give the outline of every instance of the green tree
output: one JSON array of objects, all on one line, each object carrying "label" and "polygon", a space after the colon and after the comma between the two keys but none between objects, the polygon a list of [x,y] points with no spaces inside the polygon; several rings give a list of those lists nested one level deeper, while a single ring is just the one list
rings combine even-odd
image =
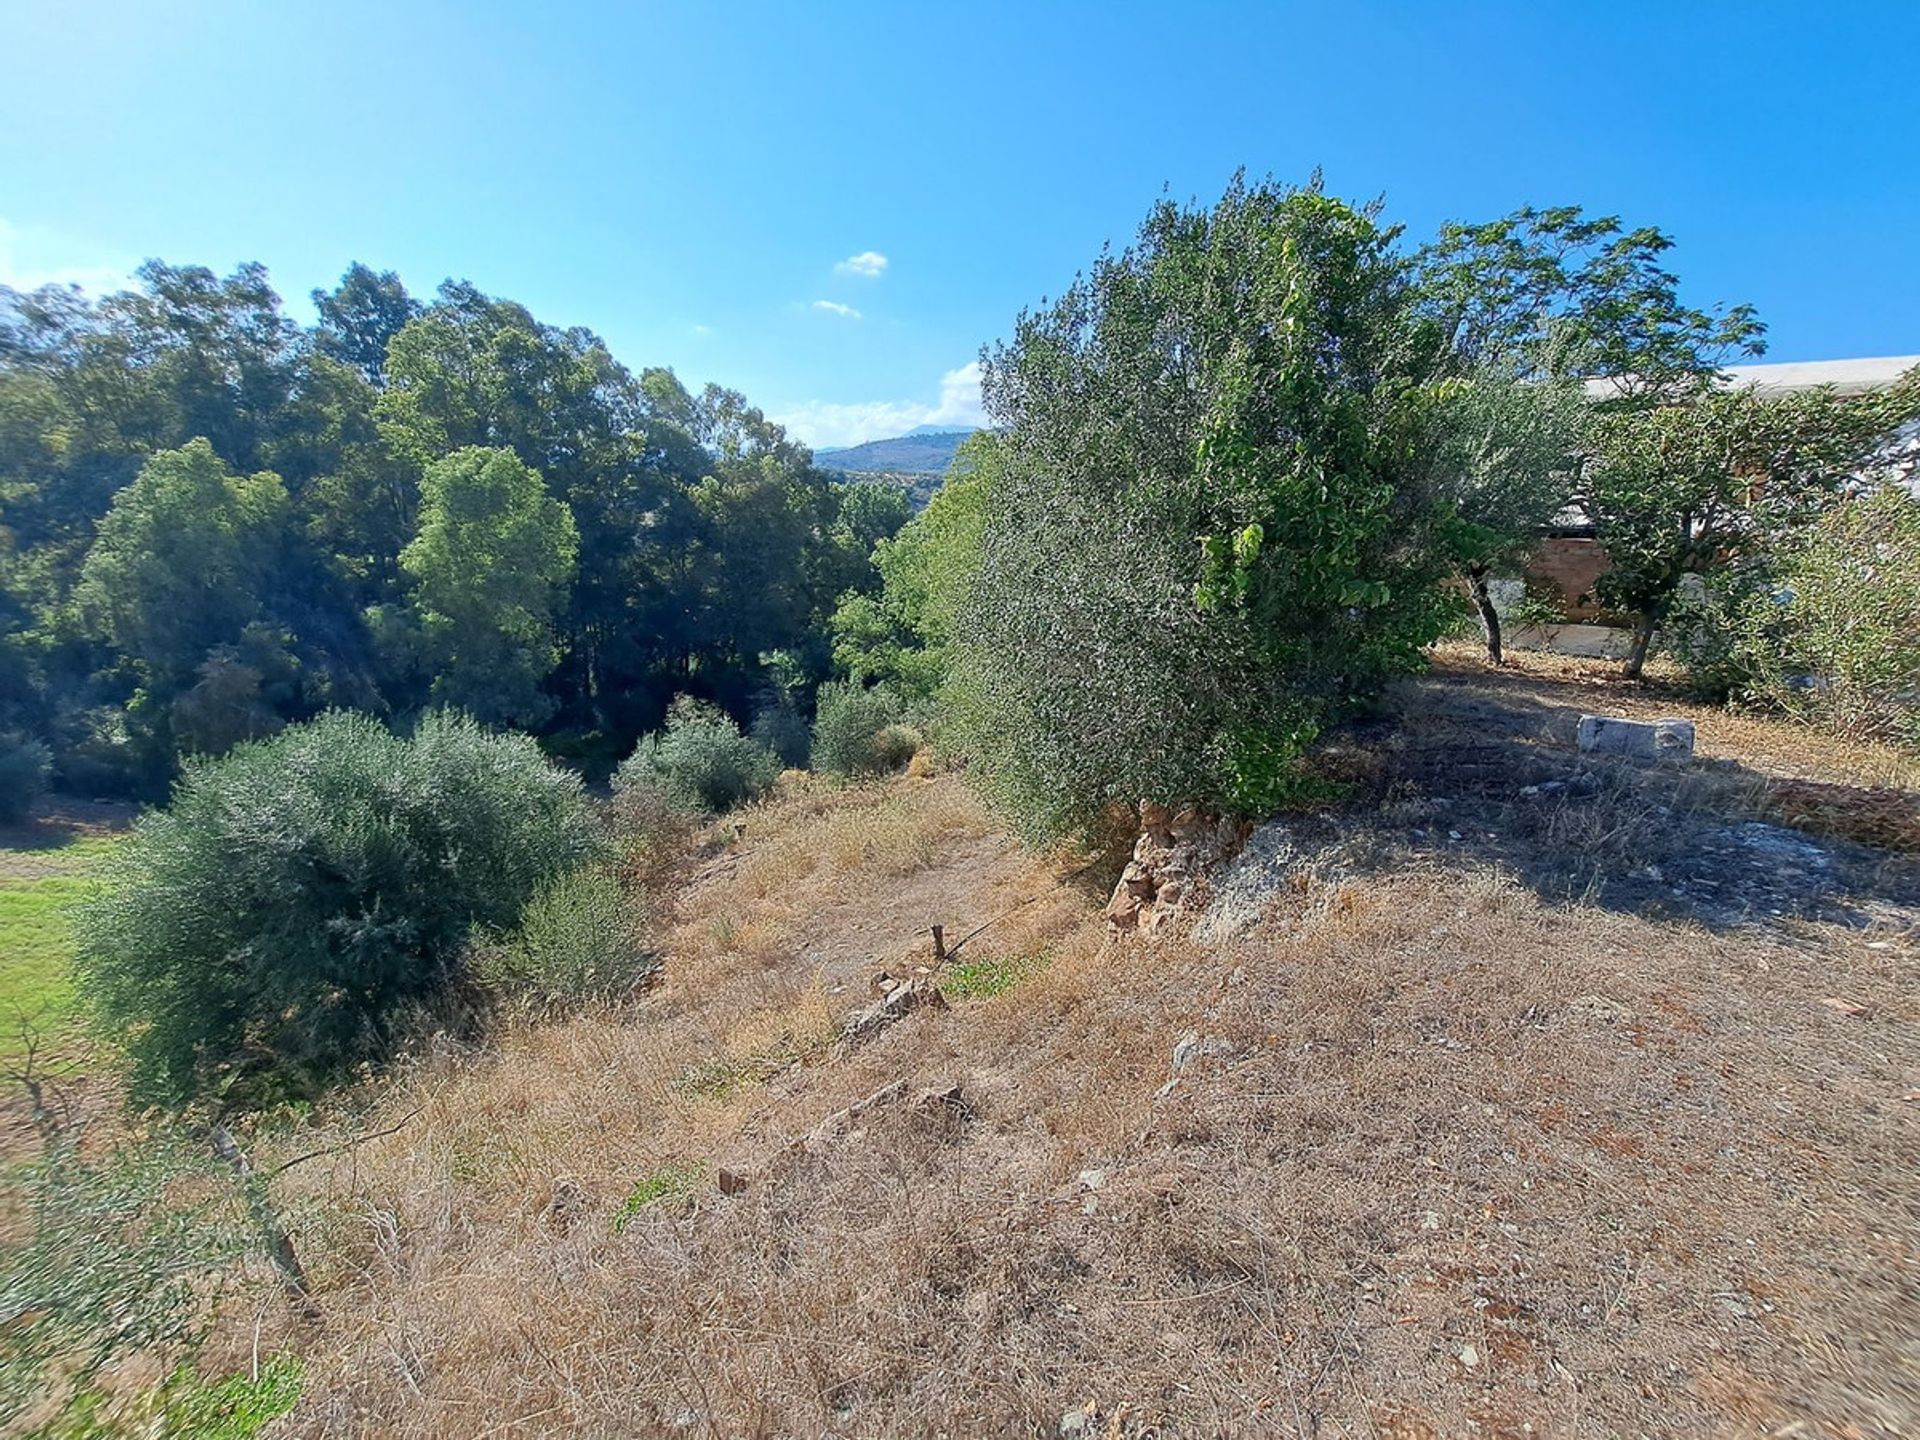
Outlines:
[{"label": "green tree", "polygon": [[252,1101],[280,1092],[310,1093],[359,1062],[388,1056],[410,1012],[463,984],[470,937],[511,930],[527,902],[557,878],[599,854],[596,833],[577,778],[551,767],[528,738],[489,734],[467,717],[432,712],[409,739],[395,736],[367,716],[333,712],[216,760],[189,763],[168,810],[149,812],[107,861],[106,885],[79,919],[78,971],[101,1032],[129,1049],[135,1098],[174,1105],[196,1098]]},{"label": "green tree", "polygon": [[1618,216],[1588,218],[1578,206],[1521,209],[1501,219],[1477,224],[1448,223],[1416,259],[1424,308],[1439,321],[1450,349],[1469,366],[1494,365],[1526,377],[1545,373],[1611,379],[1616,402],[1637,403],[1698,390],[1730,357],[1763,353],[1765,328],[1750,305],[1706,311],[1681,302],[1677,277],[1664,264],[1673,239],[1654,227],[1626,230]]},{"label": "green tree", "polygon": [[[1842,734],[1920,746],[1920,498],[1899,485],[1891,484],[1828,509],[1784,565],[1781,588],[1770,598],[1787,633],[1779,656],[1762,672],[1772,698],[1791,711],[1809,714]],[[1825,682],[1811,687],[1792,684],[1795,668]]]},{"label": "green tree", "polygon": [[203,438],[154,455],[113,502],[86,557],[81,578],[81,600],[116,648],[139,664],[148,680],[169,691],[184,687],[213,646],[237,642],[244,628],[265,615],[264,597],[288,535],[290,512],[287,493],[278,476],[267,471],[247,478],[235,475]]},{"label": "green tree", "polygon": [[323,354],[352,366],[375,386],[383,382],[388,344],[423,308],[410,296],[396,273],[389,271],[376,273],[364,264],[353,262],[333,291],[314,290],[311,297],[319,319],[314,334],[316,348]]},{"label": "green tree", "polygon": [[1483,364],[1468,376],[1438,387],[1437,436],[1427,450],[1431,488],[1445,512],[1438,536],[1454,562],[1481,621],[1489,658],[1495,665],[1503,662],[1501,620],[1490,593],[1490,580],[1498,569],[1518,566],[1538,548],[1543,531],[1570,500],[1573,474],[1588,422],[1588,403],[1578,383],[1550,376],[1520,381],[1500,367]]},{"label": "green tree", "polygon": [[464,709],[489,724],[536,724],[551,709],[539,686],[559,658],[551,622],[575,567],[579,540],[567,506],[549,496],[540,476],[506,450],[467,447],[429,466],[421,482],[420,530],[400,559],[415,583],[413,602],[432,667],[434,700]]},{"label": "green tree", "polygon": [[1418,661],[1443,616],[1438,587],[1447,563],[1432,534],[1441,517],[1419,459],[1437,424],[1430,384],[1443,367],[1438,330],[1422,318],[1391,228],[1322,192],[1236,183],[1211,211],[1159,204],[1128,251],[1106,255],[1052,307],[1020,317],[1012,342],[987,355],[983,395],[1004,447],[982,534],[980,571],[960,616],[961,659],[979,699],[969,747],[992,792],[1036,835],[1083,827],[1114,802],[1196,802],[1259,813],[1297,791],[1299,755],[1327,718]]},{"label": "green tree", "polygon": [[1682,403],[1615,411],[1600,418],[1578,489],[1578,501],[1594,521],[1611,565],[1598,584],[1603,602],[1636,617],[1626,674],[1640,676],[1653,637],[1672,604],[1684,576],[1710,573],[1741,557],[1752,560],[1803,532],[1900,425],[1920,415],[1920,366],[1894,386],[1866,397],[1844,397],[1823,389],[1770,398],[1747,386],[1706,391]]},{"label": "green tree", "polygon": [[841,673],[859,684],[884,683],[912,702],[929,701],[945,685],[957,623],[978,572],[991,485],[999,463],[998,441],[983,431],[961,445],[947,475],[921,514],[873,547],[873,565],[883,581],[879,596],[857,591],[843,596],[830,622],[835,664]]},{"label": "green tree", "polygon": [[613,780],[616,795],[642,787],[655,790],[673,807],[692,814],[716,814],[758,797],[772,787],[780,772],[780,761],[770,750],[747,737],[725,713],[690,696],[680,696],[671,704],[664,729],[644,737],[632,754],[620,765]]}]

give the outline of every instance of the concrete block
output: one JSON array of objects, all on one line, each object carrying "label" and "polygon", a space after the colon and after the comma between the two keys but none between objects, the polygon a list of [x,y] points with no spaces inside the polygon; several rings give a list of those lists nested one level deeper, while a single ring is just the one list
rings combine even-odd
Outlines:
[{"label": "concrete block", "polygon": [[1696,729],[1691,721],[1675,718],[1665,718],[1649,722],[1609,716],[1585,715],[1580,718],[1578,729],[1578,747],[1582,753],[1616,755],[1641,763],[1688,763],[1692,758]]}]

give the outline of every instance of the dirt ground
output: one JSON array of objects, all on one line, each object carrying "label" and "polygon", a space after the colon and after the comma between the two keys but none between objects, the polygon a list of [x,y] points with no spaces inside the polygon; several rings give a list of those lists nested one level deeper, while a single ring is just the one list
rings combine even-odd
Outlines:
[{"label": "dirt ground", "polygon": [[[1180,924],[1150,939],[1110,937],[1099,914],[1110,868],[1019,851],[953,775],[847,791],[805,783],[708,836],[669,917],[664,984],[626,1008],[514,1029],[477,1051],[446,1044],[342,1114],[265,1143],[292,1150],[398,1127],[280,1181],[325,1317],[302,1329],[270,1297],[230,1312],[216,1346],[298,1348],[308,1384],[286,1433],[311,1436],[1640,1435],[1863,1436],[1919,1432],[1920,894],[1913,852],[1859,839],[1912,798],[1916,778],[1903,757],[1624,691],[1578,667],[1526,659],[1500,672],[1454,653],[1330,757],[1353,797],[1321,814],[1283,819],[1239,880],[1244,913],[1205,944]],[[966,963],[1005,971],[1001,993],[921,1010],[847,1054],[833,1040],[875,971],[928,966],[933,922],[971,939]],[[1585,709],[1693,715],[1703,758],[1683,773],[1581,763],[1572,728]]]}]

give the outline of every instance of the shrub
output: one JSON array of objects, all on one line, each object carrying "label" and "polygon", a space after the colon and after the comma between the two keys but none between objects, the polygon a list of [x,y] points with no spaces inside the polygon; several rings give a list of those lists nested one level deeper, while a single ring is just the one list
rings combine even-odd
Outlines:
[{"label": "shrub", "polygon": [[909,725],[895,723],[883,727],[873,739],[872,750],[876,766],[884,773],[905,768],[919,751],[923,742],[920,733]]},{"label": "shrub", "polygon": [[818,691],[812,750],[815,767],[844,778],[881,774],[905,764],[918,746],[918,737],[897,723],[902,709],[897,697],[884,688],[866,688],[850,683],[829,682]]},{"label": "shrub", "polygon": [[51,754],[46,746],[35,740],[17,735],[0,735],[0,821],[15,821],[25,818],[48,788],[52,767]]},{"label": "shrub", "polygon": [[617,878],[602,867],[584,866],[553,879],[523,909],[518,927],[502,940],[482,946],[480,961],[483,979],[508,986],[541,1001],[572,1002],[617,994],[631,986],[653,967],[644,945],[644,911],[639,897],[625,895]]},{"label": "shrub", "polygon": [[1769,678],[1773,696],[1792,711],[1813,717],[1842,734],[1920,745],[1920,500],[1891,484],[1866,498],[1845,502],[1827,513],[1787,568],[1777,602],[1789,631],[1789,664],[1809,674],[1812,683],[1793,683],[1801,677],[1774,673]]},{"label": "shrub", "polygon": [[254,1099],[254,1087],[300,1093],[392,1048],[398,1021],[459,983],[471,931],[509,931],[532,896],[597,853],[599,843],[578,778],[552,768],[527,737],[491,734],[463,715],[429,713],[411,738],[395,737],[367,716],[339,711],[186,769],[169,811],[147,815],[103,867],[104,893],[80,913],[77,968],[103,1033],[123,1037],[132,1056],[135,1098],[175,1103],[217,1091]]},{"label": "shrub", "polygon": [[782,703],[763,709],[755,718],[750,733],[752,740],[773,754],[784,768],[805,769],[810,755],[810,731],[804,716],[790,703]]},{"label": "shrub", "polygon": [[677,807],[692,813],[716,814],[764,794],[779,776],[780,762],[770,750],[746,737],[735,723],[717,708],[683,695],[672,702],[664,729],[644,738],[618,770],[613,783],[617,793],[639,787],[653,787]]}]

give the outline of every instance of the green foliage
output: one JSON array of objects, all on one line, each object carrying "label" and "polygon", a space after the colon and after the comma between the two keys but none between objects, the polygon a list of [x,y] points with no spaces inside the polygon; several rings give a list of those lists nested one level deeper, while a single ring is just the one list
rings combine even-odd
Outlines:
[{"label": "green foliage", "polygon": [[563,1004],[616,995],[627,990],[656,966],[646,947],[643,897],[625,894],[617,877],[600,866],[582,866],[550,881],[529,900],[514,931],[498,941],[482,945],[477,958],[481,978],[537,1000]]},{"label": "green foliage", "polygon": [[375,272],[359,262],[352,263],[333,292],[314,290],[311,296],[319,321],[314,334],[319,351],[352,365],[374,384],[383,380],[388,347],[393,338],[422,311],[394,272]]},{"label": "green foliage", "polygon": [[1237,182],[1211,212],[1156,206],[1131,250],[1104,257],[1051,308],[1021,316],[1012,342],[989,355],[983,395],[999,430],[976,576],[959,611],[959,677],[971,699],[963,739],[989,791],[1032,836],[1091,826],[1110,803],[1149,800],[1226,806],[1266,803],[1275,757],[1298,753],[1297,737],[1413,665],[1445,620],[1437,586],[1448,562],[1434,535],[1448,513],[1433,487],[1431,450],[1442,429],[1434,389],[1449,364],[1436,327],[1422,317],[1392,230],[1325,194]]},{"label": "green foliage", "polygon": [[459,984],[471,930],[509,931],[534,894],[596,853],[598,845],[578,780],[551,767],[530,739],[492,735],[464,716],[430,713],[411,737],[395,736],[367,717],[337,712],[187,768],[169,811],[148,814],[103,866],[104,893],[80,913],[78,970],[102,1033],[128,1046],[135,1097],[168,1103],[221,1093],[243,1099],[264,1091],[309,1092],[357,1062],[387,1055],[408,1015]]},{"label": "green foliage", "polygon": [[1774,699],[1846,735],[1882,738],[1920,748],[1920,499],[1891,484],[1868,497],[1841,504],[1824,516],[1784,571],[1783,608],[1791,636],[1790,658],[1821,682],[1804,688],[1772,679]]},{"label": "green foliage", "polygon": [[36,802],[45,794],[51,777],[52,759],[50,750],[43,744],[26,736],[16,734],[0,734],[0,821],[17,821],[27,816]]},{"label": "green foliage", "polygon": [[1523,560],[1538,546],[1540,534],[1571,499],[1576,459],[1583,447],[1588,424],[1588,403],[1579,384],[1550,376],[1522,382],[1488,365],[1432,389],[1434,439],[1430,484],[1449,513],[1437,535],[1459,568],[1468,573]]},{"label": "green foliage", "polygon": [[654,789],[675,807],[691,813],[714,815],[761,796],[775,783],[781,767],[779,759],[764,746],[747,737],[725,713],[688,695],[674,700],[662,731],[646,736],[614,774],[615,794],[638,789]]},{"label": "green foliage", "polygon": [[992,956],[978,960],[953,964],[940,972],[938,983],[941,994],[950,1001],[987,999],[1012,989],[1025,979],[1047,966],[1053,958],[1050,949],[1034,953],[1005,956]]},{"label": "green foliage", "polygon": [[1697,590],[1683,587],[1667,616],[1662,634],[1699,689],[1713,696],[1764,704],[1841,735],[1920,747],[1920,501],[1892,484],[1832,505],[1805,531],[1784,541],[1765,564],[1748,564],[1711,575]]},{"label": "green foliage", "polygon": [[1471,366],[1500,368],[1518,376],[1566,375],[1608,377],[1623,402],[1696,391],[1730,356],[1763,354],[1765,328],[1749,305],[1707,312],[1681,303],[1676,278],[1664,265],[1673,240],[1653,226],[1627,230],[1616,216],[1589,218],[1576,206],[1522,209],[1495,221],[1476,224],[1448,223],[1416,259],[1423,306],[1439,323],[1449,346]]},{"label": "green foliage", "polygon": [[257,1376],[234,1375],[216,1379],[202,1378],[190,1365],[179,1368],[162,1387],[160,1405],[164,1420],[164,1433],[202,1440],[250,1440],[295,1407],[301,1392],[303,1368],[297,1356],[284,1352],[268,1356],[260,1362]]},{"label": "green foliage", "polygon": [[184,683],[213,646],[237,641],[245,627],[263,616],[263,596],[288,527],[288,495],[279,477],[270,473],[236,477],[205,439],[195,439],[180,449],[154,454],[130,485],[118,493],[102,521],[80,576],[80,600],[96,618],[109,642],[140,664],[151,679]]},{"label": "green foliage", "polygon": [[1598,584],[1606,605],[1638,615],[1638,644],[1629,668],[1636,674],[1653,631],[1663,621],[1684,576],[1719,570],[1737,557],[1749,567],[1764,564],[1765,552],[1805,530],[1901,424],[1920,414],[1920,366],[1895,386],[1867,397],[1844,398],[1824,389],[1768,398],[1747,387],[1706,392],[1688,402],[1608,413],[1596,424],[1593,454],[1584,470],[1579,500],[1594,520],[1611,565]]},{"label": "green foliage", "polygon": [[666,1162],[651,1169],[638,1180],[616,1212],[612,1222],[612,1229],[617,1235],[649,1207],[663,1203],[674,1205],[685,1204],[696,1192],[704,1177],[703,1167],[692,1162]]},{"label": "green foliage", "polygon": [[580,540],[567,506],[549,497],[540,477],[508,450],[468,447],[430,465],[421,479],[420,533],[401,555],[401,564],[417,585],[413,596],[432,673],[433,699],[462,708],[492,724],[529,724],[544,718],[552,708],[538,687],[560,657],[551,622],[560,594],[573,575]]},{"label": "green foliage", "polygon": [[883,581],[880,596],[857,592],[843,596],[830,622],[835,666],[848,679],[860,685],[882,684],[918,703],[930,700],[946,685],[956,621],[977,574],[988,496],[999,459],[993,436],[983,431],[961,445],[946,480],[919,515],[874,549],[873,562]]},{"label": "green foliage", "polygon": [[[871,549],[906,517],[905,497],[892,486],[833,483],[802,448],[738,394],[712,386],[694,396],[666,369],[630,373],[589,330],[542,324],[522,306],[450,282],[423,308],[394,277],[357,265],[315,301],[319,322],[305,334],[287,321],[259,265],[220,278],[200,267],[143,266],[136,288],[96,303],[62,286],[0,297],[0,730],[25,730],[54,750],[56,783],[90,792],[163,796],[181,753],[212,753],[332,707],[406,716],[439,699],[501,724],[550,726],[582,751],[624,754],[695,674],[702,690],[742,713],[766,682],[766,654],[802,656],[808,688],[826,671],[825,619],[842,593],[877,589]],[[452,488],[427,484],[427,471],[473,447],[507,452],[537,480],[490,469]],[[272,636],[268,658],[248,636]]]},{"label": "green foliage", "polygon": [[31,1402],[72,1386],[83,1412],[89,1383],[104,1367],[135,1352],[187,1348],[196,1341],[205,1318],[209,1287],[247,1251],[250,1235],[227,1178],[215,1171],[209,1153],[169,1130],[127,1144],[85,1152],[70,1136],[49,1132],[42,1156],[14,1170],[11,1180],[21,1201],[24,1233],[0,1251],[0,1311],[10,1322],[0,1329],[0,1424],[13,1419]]},{"label": "green foliage", "polygon": [[811,744],[810,728],[805,718],[793,704],[782,702],[762,709],[755,717],[749,734],[754,743],[774,755],[783,767],[805,769],[808,763]]},{"label": "green foliage", "polygon": [[845,779],[879,775],[906,763],[918,744],[907,745],[904,736],[888,733],[902,728],[897,723],[903,710],[899,698],[884,688],[867,688],[853,683],[831,682],[822,686],[817,694],[812,749],[814,767]]},{"label": "green foliage", "polygon": [[924,741],[919,731],[906,724],[894,723],[882,727],[872,740],[871,751],[875,768],[881,774],[905,768],[921,748]]}]

